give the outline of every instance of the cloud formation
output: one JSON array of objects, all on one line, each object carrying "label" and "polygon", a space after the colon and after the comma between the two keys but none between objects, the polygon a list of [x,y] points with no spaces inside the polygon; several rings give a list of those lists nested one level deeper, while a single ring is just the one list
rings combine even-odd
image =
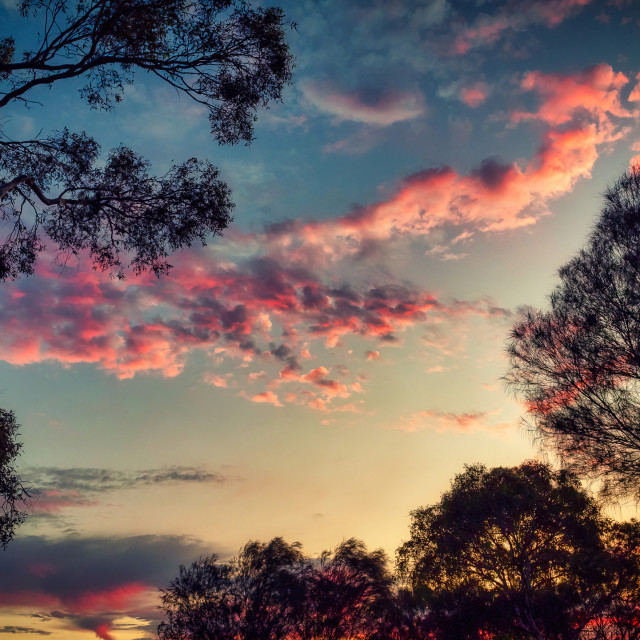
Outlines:
[{"label": "cloud formation", "polygon": [[[246,371],[208,371],[204,380],[213,386],[232,390],[245,383],[243,396],[252,401],[280,406],[289,402],[334,411],[360,390],[356,368],[350,378],[311,378],[311,372],[331,368],[323,350],[342,350],[346,337],[356,337],[369,343],[360,353],[397,342],[405,331],[462,314],[492,315],[484,301],[451,301],[392,277],[377,281],[365,268],[358,277],[352,266],[382,262],[392,247],[429,238],[437,229],[439,241],[425,252],[445,260],[464,257],[454,246],[476,234],[530,226],[549,211],[550,201],[570,191],[578,179],[588,176],[598,156],[623,135],[640,114],[638,108],[622,101],[630,79],[604,64],[573,74],[546,74],[535,71],[523,75],[519,87],[520,95],[538,100],[535,109],[514,109],[508,116],[510,126],[543,128],[537,152],[528,160],[507,161],[489,156],[465,174],[447,166],[426,169],[404,178],[389,196],[334,218],[274,223],[261,232],[231,231],[221,252],[203,250],[177,255],[171,276],[158,282],[147,277],[127,283],[110,281],[100,274],[69,269],[60,275],[44,268],[38,276],[0,289],[1,354],[4,360],[16,366],[53,360],[62,364],[90,363],[123,379],[145,372],[169,377],[180,375],[191,352],[202,351],[213,361],[249,365]],[[393,93],[366,99],[358,93],[331,103],[345,110],[333,114],[386,123],[394,121],[406,100]],[[341,410],[358,410],[358,406],[348,402]],[[282,393],[276,386],[289,385]]]},{"label": "cloud formation", "polygon": [[50,540],[34,536],[22,536],[16,539],[3,555],[3,570],[0,574],[0,610],[27,608],[33,617],[41,621],[56,620],[66,625],[69,632],[87,628],[99,634],[106,640],[123,616],[137,618],[141,632],[151,623],[159,623],[158,600],[158,588],[166,586],[175,576],[180,564],[187,564],[202,554],[212,551],[199,542],[177,536],[159,536],[145,535],[125,538],[87,538],[73,537],[61,540]]},{"label": "cloud formation", "polygon": [[493,14],[481,13],[471,21],[458,26],[454,30],[455,37],[452,46],[448,49],[448,53],[458,55],[465,55],[474,49],[495,45],[505,34],[521,32],[532,26],[539,25],[550,27],[555,27],[567,19],[578,14],[582,8],[590,4],[593,0],[519,0],[515,2],[506,3]]},{"label": "cloud formation", "polygon": [[[310,268],[308,256],[297,261],[294,251],[279,259],[266,255],[240,263],[213,260],[210,253],[204,251],[183,255],[171,276],[159,281],[144,278],[126,284],[105,279],[100,273],[68,270],[61,275],[46,274],[0,288],[1,314],[4,330],[0,338],[3,359],[17,365],[54,360],[68,366],[80,362],[89,362],[123,379],[139,373],[154,373],[169,377],[180,374],[190,353],[201,350],[213,357],[252,365],[249,370],[236,372],[247,383],[246,396],[255,402],[282,404],[275,390],[263,387],[265,383],[294,383],[326,401],[345,399],[358,390],[354,381],[311,380],[310,371],[328,367],[322,362],[308,369],[304,362],[321,356],[325,348],[341,350],[345,336],[356,336],[379,345],[395,343],[406,330],[447,314],[486,314],[485,302],[441,302],[432,295],[405,284],[389,283],[375,286],[325,281],[326,275]],[[236,380],[228,374],[209,374],[205,380],[216,386],[235,388]],[[112,482],[140,482],[143,478],[126,476]]]},{"label": "cloud formation", "polygon": [[203,483],[222,484],[232,481],[231,477],[215,472],[210,471],[202,467],[170,466],[162,468],[133,471],[120,471],[111,469],[83,468],[32,467],[23,474],[24,478],[40,490],[52,490],[85,492],[93,494],[147,486],[168,485],[187,483]]},{"label": "cloud formation", "polygon": [[355,210],[331,221],[308,222],[293,233],[282,230],[280,242],[289,237],[289,250],[295,246],[296,239],[303,235],[305,251],[312,244],[322,246],[323,255],[333,257],[364,250],[373,242],[382,242],[405,236],[425,236],[444,226],[470,226],[481,231],[497,231],[531,225],[542,215],[547,214],[550,201],[570,191],[578,179],[588,177],[601,152],[625,135],[630,125],[638,121],[640,110],[622,105],[622,95],[631,81],[604,63],[575,74],[546,74],[533,71],[524,75],[520,87],[522,94],[533,93],[540,102],[534,111],[514,110],[509,117],[513,125],[535,120],[546,125],[539,148],[531,160],[506,162],[492,157],[486,158],[467,174],[461,174],[450,167],[429,168],[407,177],[391,198]]},{"label": "cloud formation", "polygon": [[439,433],[455,432],[462,433],[469,433],[484,431],[495,434],[504,431],[513,425],[506,423],[496,423],[492,418],[498,414],[500,410],[488,411],[462,412],[463,413],[424,410],[406,416],[393,425],[392,429],[401,431],[410,432],[429,429]]},{"label": "cloud formation", "polygon": [[332,115],[336,124],[346,121],[363,123],[369,125],[384,127],[399,122],[410,120],[424,114],[426,109],[424,97],[419,91],[393,91],[359,90],[347,92],[342,92],[329,83],[321,84],[309,81],[303,85],[302,90],[305,100],[320,111]]},{"label": "cloud formation", "polygon": [[25,470],[22,478],[38,491],[32,505],[34,518],[51,517],[60,513],[63,509],[72,508],[91,507],[99,505],[101,494],[150,486],[161,486],[194,483],[222,485],[238,479],[216,472],[210,471],[202,467],[169,466],[164,468],[133,471],[120,471],[112,469],[84,468],[34,467]]}]

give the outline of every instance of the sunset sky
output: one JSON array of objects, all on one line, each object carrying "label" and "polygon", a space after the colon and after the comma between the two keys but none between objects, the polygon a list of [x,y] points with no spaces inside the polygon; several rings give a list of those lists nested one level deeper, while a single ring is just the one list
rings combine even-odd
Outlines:
[{"label": "sunset sky", "polygon": [[[253,145],[219,148],[210,135],[205,111],[140,73],[114,113],[91,112],[70,82],[38,94],[43,106],[6,108],[3,122],[16,138],[67,127],[96,136],[105,151],[122,143],[147,156],[158,174],[192,156],[211,159],[234,190],[235,221],[222,238],[173,256],[169,278],[129,276],[123,283],[93,270],[86,259],[62,269],[45,255],[35,276],[0,286],[0,406],[15,411],[24,447],[19,469],[41,493],[27,522],[0,558],[0,638],[137,640],[155,638],[159,589],[177,575],[179,565],[213,552],[229,559],[247,540],[284,536],[313,556],[353,535],[391,555],[407,536],[410,510],[436,501],[465,463],[512,466],[539,454],[520,422],[522,409],[503,388],[505,339],[523,307],[544,305],[559,266],[582,245],[600,207],[602,193],[640,153],[640,21],[637,0],[292,0],[278,4],[298,27],[287,35],[296,59],[295,81],[282,103],[260,113]],[[33,26],[18,15],[12,0],[0,0],[0,34],[28,38]]]}]

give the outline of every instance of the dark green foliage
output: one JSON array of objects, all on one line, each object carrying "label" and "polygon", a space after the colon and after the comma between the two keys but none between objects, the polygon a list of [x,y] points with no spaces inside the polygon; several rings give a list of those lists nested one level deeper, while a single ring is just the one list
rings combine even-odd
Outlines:
[{"label": "dark green foliage", "polygon": [[12,411],[0,409],[0,498],[1,502],[0,513],[0,548],[5,549],[13,537],[17,528],[25,519],[27,515],[25,509],[29,500],[33,493],[29,488],[25,487],[15,469],[15,462],[20,453],[21,445],[17,439],[19,426]]},{"label": "dark green foliage", "polygon": [[505,380],[517,397],[523,400],[536,432],[575,472],[603,478],[607,491],[640,496],[640,170],[636,167],[622,177],[605,195],[605,207],[585,247],[559,271],[560,283],[551,294],[549,310],[532,310],[513,328],[508,348],[510,368]]},{"label": "dark green foliage", "polygon": [[[24,0],[20,6],[23,17],[40,20],[39,48],[17,54],[12,37],[0,38],[0,108],[15,102],[30,103],[29,92],[36,87],[80,76],[86,81],[80,93],[92,107],[109,110],[122,99],[124,87],[133,81],[135,72],[147,71],[207,109],[212,133],[220,144],[250,143],[257,110],[281,98],[282,88],[292,80],[292,59],[284,38],[285,26],[283,12],[277,8],[254,8],[245,0]],[[111,151],[103,167],[98,143],[86,133],[71,134],[67,130],[31,140],[11,140],[0,126],[0,218],[10,230],[0,245],[0,281],[33,272],[37,256],[45,247],[40,235],[48,236],[62,259],[88,249],[95,267],[123,277],[125,258],[135,272],[151,270],[158,276],[171,268],[166,259],[176,249],[221,233],[229,224],[233,207],[228,188],[211,164],[191,159],[160,177],[150,176],[147,162],[125,146]]]}]

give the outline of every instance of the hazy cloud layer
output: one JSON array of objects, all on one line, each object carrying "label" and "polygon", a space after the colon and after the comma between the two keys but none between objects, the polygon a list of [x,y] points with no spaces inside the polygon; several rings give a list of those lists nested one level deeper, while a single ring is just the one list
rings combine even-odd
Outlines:
[{"label": "hazy cloud layer", "polygon": [[199,483],[222,485],[239,479],[200,467],[171,466],[162,468],[132,471],[121,471],[112,469],[86,468],[33,467],[25,470],[22,478],[38,491],[32,503],[33,512],[30,521],[60,517],[59,527],[71,524],[63,517],[59,516],[63,509],[96,506],[100,504],[102,494],[123,490],[138,489],[144,487]]},{"label": "hazy cloud layer", "polygon": [[132,471],[120,471],[111,469],[83,468],[32,467],[23,474],[24,478],[40,490],[53,490],[76,491],[96,493],[149,486],[188,483],[201,483],[224,484],[234,479],[229,476],[208,470],[203,467],[170,466],[161,468]]},{"label": "hazy cloud layer", "polygon": [[46,631],[46,620],[64,621],[70,631],[90,629],[106,638],[115,621],[125,616],[139,619],[139,628],[149,633],[149,622],[153,631],[159,619],[158,605],[159,599],[158,588],[166,586],[177,575],[179,564],[187,564],[211,550],[198,541],[177,536],[160,536],[147,535],[124,538],[90,538],[72,537],[62,540],[53,540],[32,536],[19,536],[3,554],[3,569],[0,573],[0,608],[28,609],[32,617],[45,623],[38,628]]}]

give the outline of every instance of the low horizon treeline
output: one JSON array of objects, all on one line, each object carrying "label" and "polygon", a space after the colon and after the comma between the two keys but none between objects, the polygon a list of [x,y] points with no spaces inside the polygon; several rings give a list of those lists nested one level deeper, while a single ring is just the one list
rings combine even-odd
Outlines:
[{"label": "low horizon treeline", "polygon": [[450,490],[435,504],[411,512],[410,538],[397,549],[393,568],[383,549],[368,551],[364,542],[351,538],[315,559],[304,555],[301,544],[277,537],[266,543],[249,541],[230,562],[219,562],[216,555],[201,558],[188,567],[181,566],[178,577],[162,592],[162,611],[166,620],[158,627],[159,640],[487,640],[640,640],[640,525],[636,520],[617,522],[604,516],[600,505],[581,486],[576,476],[567,471],[556,471],[542,463],[530,461],[511,468],[470,465],[454,479]]}]

